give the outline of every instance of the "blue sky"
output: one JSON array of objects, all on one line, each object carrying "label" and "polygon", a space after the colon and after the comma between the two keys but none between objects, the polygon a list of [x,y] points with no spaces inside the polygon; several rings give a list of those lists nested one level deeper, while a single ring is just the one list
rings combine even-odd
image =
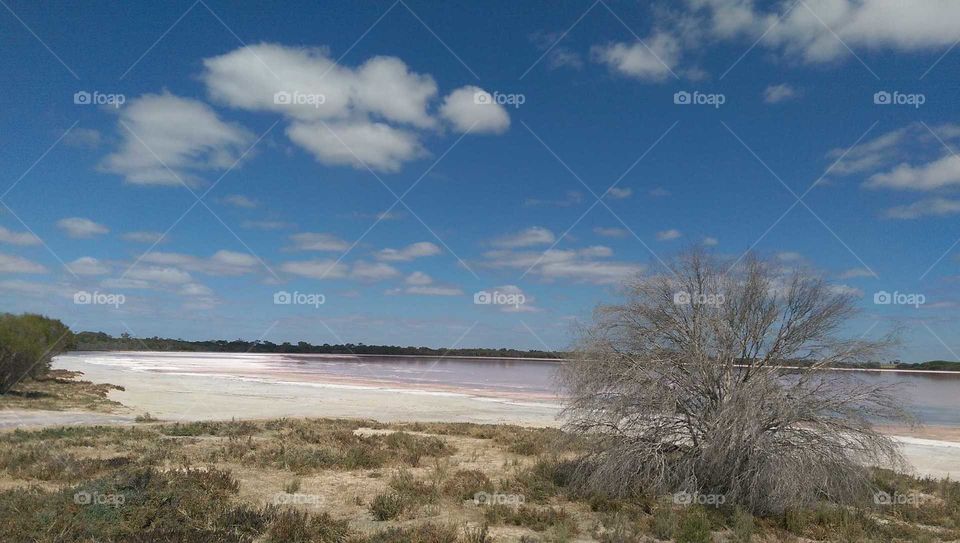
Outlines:
[{"label": "blue sky", "polygon": [[[75,329],[202,339],[229,338],[471,347],[564,348],[596,303],[613,299],[617,284],[634,273],[663,273],[659,260],[698,243],[733,259],[751,249],[793,265],[813,266],[862,299],[863,314],[847,332],[872,335],[906,324],[902,359],[958,358],[960,173],[958,99],[960,5],[944,0],[913,5],[885,0],[618,2],[442,2],[285,3],[282,8],[208,0],[151,5],[5,2],[0,17],[4,39],[0,164],[0,301],[6,311],[40,311],[60,318]],[[290,303],[274,303],[275,293],[299,293]],[[498,293],[489,304],[474,303],[478,292]],[[893,303],[875,303],[887,291]]]}]

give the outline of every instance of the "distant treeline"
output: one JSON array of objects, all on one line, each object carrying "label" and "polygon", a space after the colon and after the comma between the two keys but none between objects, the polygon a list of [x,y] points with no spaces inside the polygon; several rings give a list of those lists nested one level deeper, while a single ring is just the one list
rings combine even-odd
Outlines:
[{"label": "distant treeline", "polygon": [[373,345],[357,344],[330,344],[314,345],[303,341],[295,343],[284,342],[279,344],[268,341],[222,340],[192,341],[157,337],[149,338],[135,338],[126,333],[117,338],[102,332],[80,332],[75,335],[75,350],[84,351],[170,351],[248,353],[318,354],[412,355],[429,356],[460,356],[522,358],[563,358],[565,353],[535,350],[469,348],[453,349],[438,349],[426,347]]}]

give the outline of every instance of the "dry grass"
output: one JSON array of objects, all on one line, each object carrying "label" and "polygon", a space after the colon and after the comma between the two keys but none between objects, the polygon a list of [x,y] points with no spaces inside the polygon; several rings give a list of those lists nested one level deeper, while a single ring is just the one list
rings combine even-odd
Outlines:
[{"label": "dry grass", "polygon": [[[529,456],[529,443],[552,442],[557,430],[473,425],[385,425],[370,421],[285,419],[270,421],[238,421],[139,425],[135,427],[78,427],[0,433],[0,541],[306,541],[357,543],[454,543],[598,541],[608,543],[651,541],[653,537],[682,541],[794,541],[801,539],[837,541],[951,540],[960,537],[960,484],[916,479],[877,471],[877,487],[896,494],[918,493],[930,497],[924,506],[865,507],[857,511],[828,506],[757,519],[734,508],[681,507],[657,495],[622,498],[574,494],[568,483],[576,448],[549,455]],[[520,497],[522,502],[476,504],[473,498],[479,492]],[[123,496],[123,504],[75,502],[78,492],[100,497]]]},{"label": "dry grass", "polygon": [[109,384],[97,384],[79,379],[83,372],[63,370],[50,370],[43,377],[23,379],[7,393],[0,396],[0,409],[76,410],[82,410],[109,413],[124,412],[125,408],[119,403],[106,398],[110,390],[123,390],[122,387]]}]

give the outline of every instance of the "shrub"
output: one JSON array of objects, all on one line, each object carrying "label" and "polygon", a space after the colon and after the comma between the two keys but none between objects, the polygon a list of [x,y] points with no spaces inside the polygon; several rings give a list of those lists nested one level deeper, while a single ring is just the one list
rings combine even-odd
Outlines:
[{"label": "shrub", "polygon": [[377,495],[369,505],[369,509],[374,519],[378,521],[383,521],[395,519],[406,509],[404,496],[396,492],[388,492]]},{"label": "shrub", "polygon": [[706,514],[698,508],[690,508],[681,516],[677,530],[676,539],[677,543],[710,543],[711,539],[710,520]]},{"label": "shrub", "polygon": [[476,493],[481,492],[493,492],[493,485],[489,479],[484,473],[477,470],[457,470],[448,480],[444,486],[444,493],[454,498],[462,500],[473,499]]},{"label": "shrub", "polygon": [[58,320],[52,319],[34,314],[13,315],[9,314],[0,314],[0,394],[4,394],[25,377],[36,378],[49,371],[52,358],[67,349],[73,343],[73,336],[68,327]]}]

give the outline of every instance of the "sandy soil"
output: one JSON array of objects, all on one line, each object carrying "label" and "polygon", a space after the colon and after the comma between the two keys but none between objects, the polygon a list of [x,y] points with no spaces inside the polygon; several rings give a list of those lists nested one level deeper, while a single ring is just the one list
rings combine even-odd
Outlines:
[{"label": "sandy soil", "polygon": [[[366,387],[338,384],[330,385],[312,384],[270,383],[211,376],[176,375],[126,371],[71,360],[56,367],[84,372],[84,379],[96,382],[107,382],[124,387],[125,391],[111,391],[110,398],[120,402],[136,414],[147,412],[162,420],[251,419],[290,417],[335,417],[375,419],[386,422],[401,421],[449,421],[487,423],[511,423],[535,426],[556,426],[559,404],[473,397],[466,394]],[[960,478],[960,428],[930,427],[913,428],[889,427],[885,431],[901,442],[905,456],[917,474],[938,477]],[[61,424],[65,413],[50,413],[50,424]],[[42,416],[32,422],[43,423]]]}]

